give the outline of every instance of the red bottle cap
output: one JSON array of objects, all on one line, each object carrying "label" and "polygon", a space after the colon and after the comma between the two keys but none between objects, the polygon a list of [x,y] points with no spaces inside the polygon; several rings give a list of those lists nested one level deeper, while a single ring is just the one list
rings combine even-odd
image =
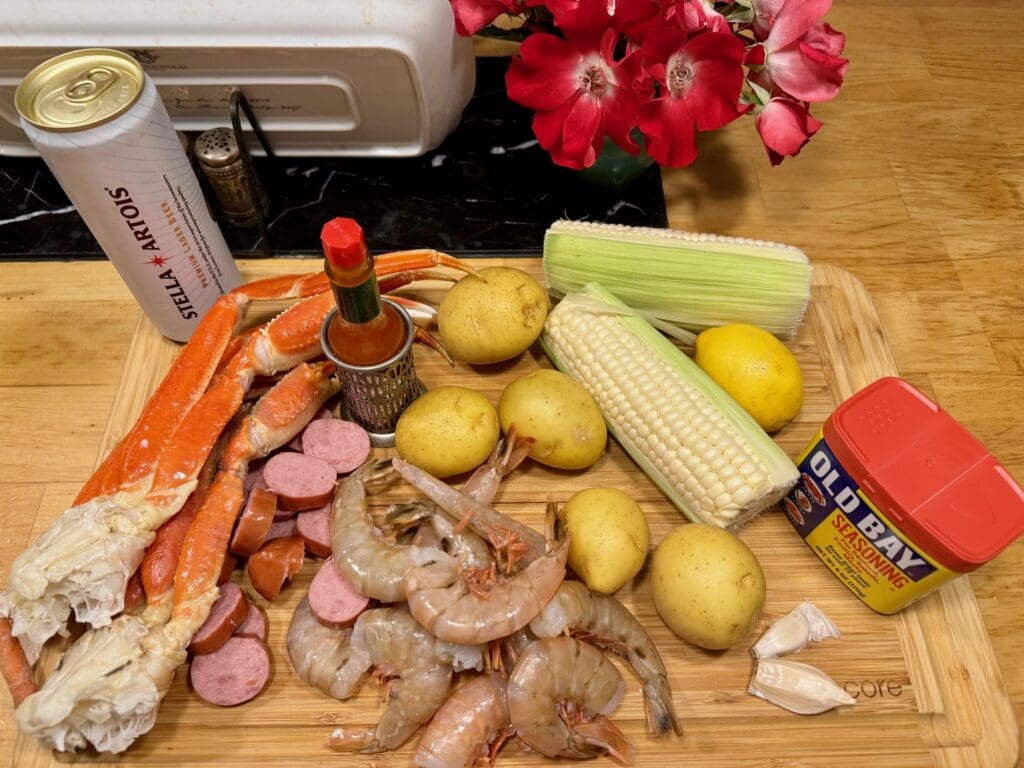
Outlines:
[{"label": "red bottle cap", "polygon": [[325,258],[333,265],[340,268],[355,268],[365,263],[367,259],[367,248],[363,232],[359,224],[354,219],[338,217],[327,222],[322,228],[321,239]]},{"label": "red bottle cap", "polygon": [[875,382],[843,403],[825,424],[825,438],[839,460],[884,515],[935,560],[960,574],[971,571],[994,557],[1024,532],[1024,491],[975,437],[932,401],[902,379],[888,377]]}]

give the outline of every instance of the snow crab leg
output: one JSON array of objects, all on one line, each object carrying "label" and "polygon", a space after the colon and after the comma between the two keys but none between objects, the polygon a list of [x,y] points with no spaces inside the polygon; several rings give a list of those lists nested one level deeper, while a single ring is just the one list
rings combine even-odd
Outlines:
[{"label": "snow crab leg", "polygon": [[121,752],[154,725],[159,705],[173,679],[175,670],[186,659],[186,648],[195,630],[204,622],[217,595],[216,585],[234,523],[243,501],[243,481],[249,462],[289,442],[340,386],[331,363],[301,364],[282,378],[243,419],[225,449],[218,472],[183,540],[181,556],[172,575],[155,563],[141,576],[154,596],[173,592],[173,599],[153,599],[141,614],[121,615],[107,626],[88,630],[66,653],[60,665],[38,692],[25,697],[14,713],[21,730],[39,739],[44,744],[62,751],[80,749],[91,743],[99,751]]},{"label": "snow crab leg", "polygon": [[[69,508],[11,564],[10,588],[0,594],[0,665],[9,680],[24,680],[23,665],[35,663],[43,644],[56,633],[66,634],[66,624],[73,610],[77,620],[97,627],[107,625],[123,606],[125,585],[159,526],[179,510],[196,486],[196,476],[217,437],[258,375],[273,375],[320,354],[319,328],[333,301],[323,277],[313,274],[256,281],[222,297],[208,312],[131,429],[95,471]],[[413,251],[382,255],[376,259],[376,271],[382,278],[441,266],[474,272],[451,257],[435,251]],[[233,335],[251,300],[299,298],[309,296],[240,341]]]}]

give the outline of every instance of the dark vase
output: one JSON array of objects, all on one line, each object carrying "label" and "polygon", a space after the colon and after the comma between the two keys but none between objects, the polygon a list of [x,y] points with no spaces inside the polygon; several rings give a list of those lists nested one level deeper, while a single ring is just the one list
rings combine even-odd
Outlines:
[{"label": "dark vase", "polygon": [[641,177],[654,162],[645,149],[641,139],[641,152],[636,156],[619,147],[614,141],[606,137],[602,149],[593,165],[587,168],[573,172],[581,179],[594,185],[613,190],[624,189]]}]

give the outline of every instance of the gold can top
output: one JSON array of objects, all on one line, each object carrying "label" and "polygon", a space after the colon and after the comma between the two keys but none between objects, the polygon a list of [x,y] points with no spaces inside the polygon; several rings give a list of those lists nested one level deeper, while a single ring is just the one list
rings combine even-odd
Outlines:
[{"label": "gold can top", "polygon": [[137,100],[144,86],[144,73],[140,65],[128,55],[116,50],[95,48],[66,52],[43,62],[26,75],[16,91],[15,102],[17,110],[26,121],[43,129],[60,132],[86,130],[110,121],[127,111]]}]

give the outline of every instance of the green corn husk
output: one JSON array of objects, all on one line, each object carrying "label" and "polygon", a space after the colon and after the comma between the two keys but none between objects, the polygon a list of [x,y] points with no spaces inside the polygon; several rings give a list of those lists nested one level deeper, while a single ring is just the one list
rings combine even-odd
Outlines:
[{"label": "green corn husk", "polygon": [[754,324],[783,339],[792,338],[801,323],[810,299],[811,266],[806,255],[795,247],[747,239],[681,232],[674,230],[583,222],[556,221],[545,234],[543,263],[547,285],[555,297],[582,290],[587,283],[596,282],[653,322],[657,320],[697,333],[706,328],[738,322]]}]

